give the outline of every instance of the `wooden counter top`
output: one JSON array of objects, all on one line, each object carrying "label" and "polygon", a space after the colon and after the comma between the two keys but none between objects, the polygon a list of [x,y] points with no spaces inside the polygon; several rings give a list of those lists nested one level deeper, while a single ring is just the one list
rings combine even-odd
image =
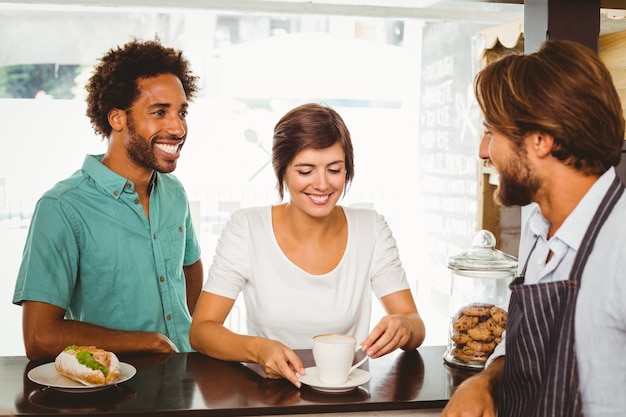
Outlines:
[{"label": "wooden counter top", "polygon": [[[304,385],[298,389],[285,380],[269,380],[260,375],[259,366],[219,361],[197,353],[129,355],[121,355],[119,359],[133,365],[138,373],[130,380],[105,390],[93,393],[69,393],[42,386],[28,380],[27,371],[43,363],[30,362],[24,357],[0,357],[0,415],[55,415],[59,413],[132,416],[156,413],[160,416],[227,416],[274,415],[359,412],[359,414],[392,415],[395,411],[424,409],[424,415],[433,415],[445,405],[456,385],[471,373],[450,368],[444,365],[442,358],[445,350],[444,346],[427,346],[411,352],[398,351],[381,358],[367,361],[361,368],[371,372],[371,380],[347,393],[322,393]],[[296,351],[306,366],[313,366],[311,350]]]}]

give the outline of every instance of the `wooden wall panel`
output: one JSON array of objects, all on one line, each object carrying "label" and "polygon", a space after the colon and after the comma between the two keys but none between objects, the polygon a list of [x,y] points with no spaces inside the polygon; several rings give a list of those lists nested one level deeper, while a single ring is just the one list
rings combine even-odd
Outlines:
[{"label": "wooden wall panel", "polygon": [[626,119],[626,31],[612,33],[599,36],[599,56],[611,72],[615,86],[622,102],[622,109],[624,109],[624,115]]}]

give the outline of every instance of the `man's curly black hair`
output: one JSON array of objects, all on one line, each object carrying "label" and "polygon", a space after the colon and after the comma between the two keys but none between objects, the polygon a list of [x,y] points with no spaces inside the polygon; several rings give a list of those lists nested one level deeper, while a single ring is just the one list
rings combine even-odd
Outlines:
[{"label": "man's curly black hair", "polygon": [[158,38],[154,40],[142,41],[134,39],[123,46],[110,49],[106,54],[102,56],[95,67],[94,71],[85,88],[88,94],[86,115],[90,118],[95,133],[108,138],[112,130],[108,120],[108,114],[111,109],[116,108],[128,110],[139,95],[138,83],[139,79],[154,77],[163,74],[173,74],[180,79],[187,99],[191,101],[195,96],[198,90],[197,81],[198,77],[192,75],[189,63],[181,51],[162,46]]}]

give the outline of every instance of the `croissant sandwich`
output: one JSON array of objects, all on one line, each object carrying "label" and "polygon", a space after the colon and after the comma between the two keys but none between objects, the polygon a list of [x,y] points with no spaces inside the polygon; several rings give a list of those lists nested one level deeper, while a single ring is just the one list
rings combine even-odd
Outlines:
[{"label": "croissant sandwich", "polygon": [[55,359],[55,368],[60,374],[85,385],[101,385],[114,383],[119,378],[120,372],[120,363],[117,357],[114,353],[97,348],[94,346],[80,346],[72,345],[65,348]]}]

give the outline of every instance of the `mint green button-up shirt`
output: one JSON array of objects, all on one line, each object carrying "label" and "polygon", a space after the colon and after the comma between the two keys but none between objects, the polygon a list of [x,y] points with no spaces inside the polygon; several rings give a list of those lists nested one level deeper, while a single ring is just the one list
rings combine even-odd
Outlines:
[{"label": "mint green button-up shirt", "polygon": [[191,320],[186,301],[186,283],[182,266],[192,264],[200,258],[200,248],[193,229],[188,200],[182,185],[173,175],[155,173],[150,196],[150,220],[146,216],[133,183],[110,170],[100,162],[103,156],[87,155],[81,169],[46,192],[38,202],[33,215],[14,292],[13,302],[18,305],[24,300],[45,302],[65,309],[67,318],[123,330],[157,331],[168,336],[181,352],[192,351],[188,337]]}]

